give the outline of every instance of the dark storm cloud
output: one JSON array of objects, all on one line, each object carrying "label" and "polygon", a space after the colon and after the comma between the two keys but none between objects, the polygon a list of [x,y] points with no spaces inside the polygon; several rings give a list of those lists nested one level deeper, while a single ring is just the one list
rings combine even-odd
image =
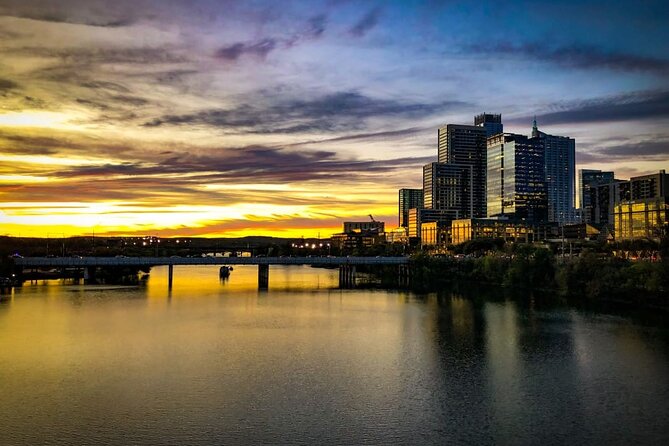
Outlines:
[{"label": "dark storm cloud", "polygon": [[[669,117],[669,91],[654,91],[652,92],[640,92],[588,100],[558,105],[559,110],[541,113],[537,113],[537,119],[540,125],[612,122],[664,118]],[[532,116],[508,119],[508,123],[524,123],[531,122]]]},{"label": "dark storm cloud", "polygon": [[349,29],[349,34],[355,37],[361,37],[363,36],[377,25],[382,11],[381,7],[375,7],[368,12],[356,23]]},{"label": "dark storm cloud", "polygon": [[436,104],[410,103],[384,99],[375,99],[356,92],[340,92],[309,100],[287,100],[262,108],[256,105],[242,105],[232,109],[217,109],[182,115],[168,115],[146,122],[144,126],[178,125],[206,125],[251,133],[295,133],[313,131],[332,131],[350,128],[358,128],[362,126],[361,120],[372,117],[406,116],[415,118],[427,116],[463,104],[458,102],[445,102]]},{"label": "dark storm cloud", "polygon": [[488,42],[469,46],[465,51],[489,55],[517,56],[530,60],[535,60],[553,63],[567,67],[586,69],[607,69],[616,71],[635,72],[646,72],[661,75],[669,74],[669,59],[652,57],[615,51],[607,51],[597,47],[582,45],[574,45],[555,48],[534,44],[517,45],[509,43],[501,43],[491,44]]},{"label": "dark storm cloud", "polygon": [[309,20],[306,27],[301,31],[286,37],[268,37],[248,42],[237,42],[221,48],[216,51],[215,57],[222,60],[234,62],[243,56],[251,56],[260,59],[264,59],[273,51],[277,49],[285,49],[290,48],[304,42],[320,38],[325,31],[326,27],[327,19],[326,15],[321,14],[313,17]]}]

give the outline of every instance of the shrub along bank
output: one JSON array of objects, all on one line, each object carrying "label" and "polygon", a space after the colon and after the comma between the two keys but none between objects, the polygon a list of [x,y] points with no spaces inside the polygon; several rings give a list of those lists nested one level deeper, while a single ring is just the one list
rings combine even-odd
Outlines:
[{"label": "shrub along bank", "polygon": [[586,252],[577,257],[559,260],[550,250],[527,245],[520,247],[511,254],[497,253],[476,257],[429,256],[422,253],[412,256],[411,287],[421,291],[433,290],[467,281],[509,287],[557,291],[561,294],[603,300],[647,301],[666,306],[669,302],[669,261],[636,261],[614,258],[591,252]]}]

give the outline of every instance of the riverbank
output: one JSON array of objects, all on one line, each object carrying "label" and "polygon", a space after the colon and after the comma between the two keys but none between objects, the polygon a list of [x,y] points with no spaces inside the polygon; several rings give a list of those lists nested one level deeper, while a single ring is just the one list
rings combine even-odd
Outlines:
[{"label": "riverbank", "polygon": [[[556,257],[550,250],[528,246],[509,254],[495,254],[476,257],[431,256],[423,254],[415,255],[412,260],[410,288],[418,293],[443,289],[458,284],[482,284],[500,287],[548,292],[569,299],[615,302],[669,310],[669,261],[637,261],[607,257],[594,253],[584,253],[577,257],[563,259]],[[396,281],[395,272],[387,270],[382,273],[381,282],[383,286],[392,286]]]}]

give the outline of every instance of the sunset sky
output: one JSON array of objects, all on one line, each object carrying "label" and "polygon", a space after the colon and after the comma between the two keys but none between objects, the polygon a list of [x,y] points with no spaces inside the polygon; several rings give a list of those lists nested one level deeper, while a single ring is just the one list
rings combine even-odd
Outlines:
[{"label": "sunset sky", "polygon": [[0,235],[53,236],[90,234],[179,236],[327,236],[340,230],[343,220],[367,220],[369,214],[393,227],[397,225],[397,188],[421,186],[421,165],[436,160],[436,127],[448,123],[472,123],[477,112],[502,113],[506,131],[529,134],[535,114],[541,131],[576,138],[577,168],[611,169],[620,179],[669,167],[669,2],[513,1],[292,1],[62,0],[58,1],[0,0]]}]

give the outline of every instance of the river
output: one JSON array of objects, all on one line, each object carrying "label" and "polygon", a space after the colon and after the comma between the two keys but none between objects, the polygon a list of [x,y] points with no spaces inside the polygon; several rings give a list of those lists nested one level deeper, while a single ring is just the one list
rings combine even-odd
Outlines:
[{"label": "river", "polygon": [[155,267],[144,285],[136,287],[77,285],[54,281],[23,285],[0,299],[0,444],[5,445],[131,445],[294,444],[669,444],[669,330],[665,318],[646,319],[576,309],[565,305],[540,305],[541,298],[515,300],[500,295],[468,296],[450,292],[421,295],[400,291],[337,288],[338,271],[305,267],[271,267],[269,291],[257,291],[257,267],[236,266],[228,281],[220,282],[216,267],[175,267],[173,288],[168,291],[166,267]]}]

